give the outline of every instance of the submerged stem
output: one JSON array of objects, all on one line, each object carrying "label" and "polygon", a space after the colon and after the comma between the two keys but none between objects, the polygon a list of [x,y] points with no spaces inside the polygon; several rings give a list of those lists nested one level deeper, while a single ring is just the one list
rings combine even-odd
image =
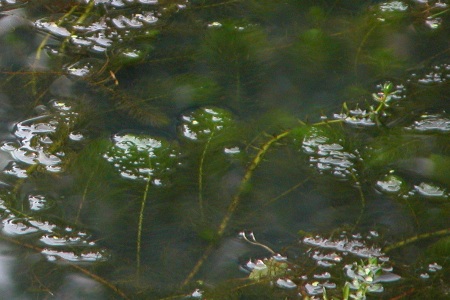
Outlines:
[{"label": "submerged stem", "polygon": [[267,206],[280,199],[284,197],[292,192],[298,188],[306,183],[306,182],[311,179],[309,177],[299,182],[287,190],[275,197],[271,199],[264,204],[264,206]]},{"label": "submerged stem", "polygon": [[182,283],[181,286],[183,287],[189,283],[192,279],[198,272],[203,264],[209,256],[211,253],[214,247],[214,244],[210,243],[204,252],[202,256],[197,262],[194,267]]},{"label": "submerged stem", "polygon": [[90,12],[91,12],[95,5],[95,1],[90,1],[90,2],[86,8],[84,12],[78,19],[76,22],[76,24],[82,24],[88,17]]},{"label": "submerged stem", "polygon": [[217,3],[207,5],[203,5],[195,8],[202,9],[215,7],[227,5],[234,3],[242,1],[240,0],[228,0],[230,1],[225,1]]},{"label": "submerged stem", "polygon": [[141,247],[142,233],[142,229],[144,217],[144,212],[147,198],[150,185],[151,185],[151,176],[150,173],[147,179],[145,188],[141,203],[141,208],[140,208],[138,224],[137,238],[136,261],[136,274],[139,281],[140,274],[141,260]]},{"label": "submerged stem", "polygon": [[200,160],[199,169],[199,176],[198,183],[199,189],[198,193],[199,193],[198,197],[199,201],[199,206],[202,220],[204,220],[203,196],[203,169],[205,157],[211,141],[214,135],[214,131],[212,131],[211,134],[208,139],[203,150]]},{"label": "submerged stem", "polygon": [[86,199],[88,190],[92,181],[97,170],[93,170],[95,171],[92,171],[86,183],[86,185],[83,191],[81,200],[80,201],[76,216],[75,221],[76,225],[78,223],[83,206]]},{"label": "submerged stem", "polygon": [[232,215],[236,209],[241,200],[241,196],[252,176],[254,171],[258,166],[261,162],[263,157],[270,148],[272,144],[288,135],[293,131],[287,130],[278,135],[275,136],[264,144],[255,156],[252,161],[242,179],[239,188],[237,192],[232,199],[232,200],[222,221],[219,226],[217,233],[219,237],[222,237],[227,227]]},{"label": "submerged stem", "polygon": [[[288,136],[293,130],[289,129],[279,134],[274,136],[265,143],[261,147],[252,160],[245,173],[241,181],[238,189],[231,201],[229,205],[226,213],[218,227],[216,234],[218,239],[222,238],[228,226],[232,216],[241,201],[241,196],[246,189],[249,182],[252,177],[255,170],[259,165],[261,163],[264,156],[274,143]],[[198,272],[205,261],[213,250],[214,244],[210,244],[207,248],[202,256],[188,275],[181,285],[184,286],[189,283]],[[362,189],[358,184],[358,190],[360,194],[361,204],[361,213],[354,227],[356,227],[359,223],[366,206],[366,201]],[[332,123],[343,123],[344,121],[340,119],[337,120],[323,121],[312,124],[311,126],[321,126],[328,125]],[[356,176],[352,172],[352,176],[356,183],[358,183]]]},{"label": "submerged stem", "polygon": [[438,236],[441,236],[450,235],[450,228],[446,228],[438,231],[427,233],[420,234],[406,239],[393,244],[383,248],[383,251],[387,253],[393,250],[404,246],[415,242],[420,240]]},{"label": "submerged stem", "polygon": [[[36,61],[40,60],[41,56],[42,49],[46,46],[47,42],[51,36],[52,35],[48,33],[41,42],[38,47],[36,53],[35,57],[35,61]],[[61,25],[65,18],[66,18],[71,15],[77,9],[79,5],[75,5],[55,23],[57,24],[55,25]]]},{"label": "submerged stem", "polygon": [[[226,213],[221,222],[217,230],[217,236],[220,240],[228,226],[230,220],[233,214],[238,206],[240,202],[242,193],[243,193],[255,170],[261,162],[264,156],[273,144],[277,141],[285,137],[290,134],[293,130],[287,130],[273,137],[262,146],[253,159],[247,169],[242,179],[238,190],[234,196],[228,208]],[[182,287],[189,283],[192,278],[197,274],[201,267],[208,257],[211,252],[213,248],[213,244],[210,244],[200,259],[199,259],[194,267],[187,277],[182,283]]]},{"label": "submerged stem", "polygon": [[356,185],[356,187],[360,195],[361,205],[360,212],[358,218],[355,223],[353,227],[352,228],[352,232],[360,223],[366,207],[366,200],[362,189],[361,184],[357,179],[356,174],[355,176],[354,172],[351,172],[352,179],[353,179]]},{"label": "submerged stem", "polygon": [[[42,51],[47,44],[47,43],[51,36],[51,34],[47,33],[39,45],[36,51],[35,57],[33,65],[33,70],[35,70],[38,62],[39,60],[40,62],[41,58]],[[61,25],[65,18],[66,18],[71,15],[77,9],[79,5],[77,5],[79,4],[75,5],[65,14],[56,22],[56,25]],[[32,88],[32,92],[35,96],[37,92],[36,83],[37,79],[35,73],[34,75],[33,73],[31,82]]]},{"label": "submerged stem", "polygon": [[364,46],[369,37],[372,33],[375,28],[376,28],[378,24],[374,24],[367,32],[363,38],[359,46],[358,47],[355,57],[354,63],[354,67],[355,75],[358,75],[358,70],[359,59],[362,49]]},{"label": "submerged stem", "polygon": [[446,13],[450,11],[450,9],[446,9],[446,10],[436,13],[428,17],[429,19],[434,18],[441,15]]}]

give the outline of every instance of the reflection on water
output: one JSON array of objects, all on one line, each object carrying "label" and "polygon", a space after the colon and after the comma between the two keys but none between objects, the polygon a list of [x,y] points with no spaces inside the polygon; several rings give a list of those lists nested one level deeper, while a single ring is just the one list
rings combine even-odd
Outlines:
[{"label": "reflection on water", "polygon": [[[332,4],[313,1],[243,1],[125,0],[65,1],[0,1],[0,290],[7,299],[105,299],[118,298],[159,299],[167,296],[224,299],[254,295],[277,299],[329,295],[342,298],[341,290],[349,287],[351,294],[366,291],[388,297],[406,296],[438,299],[448,288],[442,279],[447,277],[450,149],[448,30],[450,22],[448,1],[338,1]],[[432,278],[434,290],[409,288]],[[241,233],[253,230],[260,240]]]},{"label": "reflection on water", "polygon": [[2,242],[0,244],[0,289],[2,292],[2,297],[13,299],[18,298],[18,293],[16,283],[11,275],[14,273],[15,262],[19,259],[15,255],[11,246],[6,243]]}]

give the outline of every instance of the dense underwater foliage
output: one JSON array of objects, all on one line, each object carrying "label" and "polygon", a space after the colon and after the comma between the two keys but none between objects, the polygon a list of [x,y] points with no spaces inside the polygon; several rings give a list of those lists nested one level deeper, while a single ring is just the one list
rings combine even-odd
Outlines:
[{"label": "dense underwater foliage", "polygon": [[450,4],[446,1],[430,1],[194,0],[131,0],[39,1],[0,0],[0,132],[1,140],[0,207],[2,227],[0,263],[7,279],[0,287],[9,299],[81,298],[86,299],[174,299],[193,298],[216,299],[403,299],[443,298],[449,296],[450,202],[450,62],[449,58]]}]

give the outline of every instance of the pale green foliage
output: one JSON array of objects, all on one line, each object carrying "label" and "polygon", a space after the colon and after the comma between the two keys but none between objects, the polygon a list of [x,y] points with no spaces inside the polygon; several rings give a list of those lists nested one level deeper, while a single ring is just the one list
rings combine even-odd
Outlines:
[{"label": "pale green foliage", "polygon": [[283,261],[279,261],[272,257],[272,258],[257,262],[257,266],[253,269],[249,275],[249,279],[254,280],[270,280],[279,277],[285,276],[288,271],[288,264]]}]

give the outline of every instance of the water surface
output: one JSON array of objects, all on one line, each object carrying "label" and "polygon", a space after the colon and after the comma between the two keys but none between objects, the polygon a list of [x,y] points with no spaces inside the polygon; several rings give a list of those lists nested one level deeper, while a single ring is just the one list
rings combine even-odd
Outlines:
[{"label": "water surface", "polygon": [[324,297],[323,291],[341,299],[344,283],[358,281],[357,267],[374,257],[383,269],[368,286],[373,297],[440,298],[448,297],[450,138],[449,94],[450,67],[448,41],[450,5],[447,1],[243,1],[183,0],[0,1],[0,221],[0,289],[8,299],[181,299],[185,297],[213,299],[301,299],[309,296]]}]

